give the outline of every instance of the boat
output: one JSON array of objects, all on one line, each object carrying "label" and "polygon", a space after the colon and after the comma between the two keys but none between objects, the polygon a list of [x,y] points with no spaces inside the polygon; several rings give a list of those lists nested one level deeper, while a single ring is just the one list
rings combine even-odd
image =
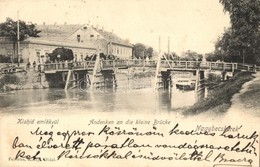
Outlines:
[{"label": "boat", "polygon": [[195,79],[192,79],[185,78],[177,80],[176,84],[176,88],[180,90],[195,90],[195,81],[196,83]]}]

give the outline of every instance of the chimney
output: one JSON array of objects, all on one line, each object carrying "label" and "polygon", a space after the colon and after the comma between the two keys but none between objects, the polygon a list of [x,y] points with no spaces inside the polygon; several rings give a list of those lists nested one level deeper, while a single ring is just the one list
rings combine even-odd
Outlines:
[{"label": "chimney", "polygon": [[97,23],[96,28],[97,30],[99,26],[99,25]]},{"label": "chimney", "polygon": [[112,35],[114,33],[114,29],[112,29],[111,31]]},{"label": "chimney", "polygon": [[64,22],[64,25],[67,25],[67,22]]},{"label": "chimney", "polygon": [[45,22],[43,22],[43,25],[45,25]]},{"label": "chimney", "polygon": [[104,31],[104,27],[103,25],[101,30]]}]

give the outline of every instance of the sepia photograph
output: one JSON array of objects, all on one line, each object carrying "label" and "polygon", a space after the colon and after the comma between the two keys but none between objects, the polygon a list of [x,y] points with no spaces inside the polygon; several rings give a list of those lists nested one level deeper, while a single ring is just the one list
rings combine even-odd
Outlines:
[{"label": "sepia photograph", "polygon": [[259,155],[260,107],[260,0],[254,0],[140,0],[21,0],[0,0],[0,167],[51,166],[57,167],[122,166],[137,166],[152,167],[156,166],[205,167],[258,167],[260,163]]}]

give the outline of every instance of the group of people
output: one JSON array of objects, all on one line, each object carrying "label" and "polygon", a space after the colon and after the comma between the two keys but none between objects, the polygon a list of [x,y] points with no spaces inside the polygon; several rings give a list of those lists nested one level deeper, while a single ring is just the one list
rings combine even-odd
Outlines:
[{"label": "group of people", "polygon": [[[31,64],[29,61],[26,65],[26,70],[30,71],[31,69]],[[34,71],[36,71],[36,67],[37,65],[35,60],[32,64],[33,70]],[[42,65],[38,64],[38,71],[41,71],[41,66]]]}]

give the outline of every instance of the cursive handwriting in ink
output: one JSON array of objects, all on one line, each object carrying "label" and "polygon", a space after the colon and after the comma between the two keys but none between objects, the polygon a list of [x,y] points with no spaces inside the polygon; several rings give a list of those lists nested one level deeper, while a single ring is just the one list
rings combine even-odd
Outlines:
[{"label": "cursive handwriting in ink", "polygon": [[258,137],[259,136],[255,130],[251,135],[246,135],[238,133],[235,135],[234,135],[230,133],[227,132],[230,132],[231,128],[231,126],[229,126],[225,128],[223,132],[223,133],[220,134],[220,136],[222,136],[226,138],[235,139],[245,139],[249,140],[251,139],[256,140]]},{"label": "cursive handwriting in ink", "polygon": [[16,159],[21,158],[29,160],[36,160],[41,161],[42,159],[43,158],[37,156],[40,154],[40,151],[37,151],[35,155],[32,156],[27,154],[27,156],[25,152],[26,151],[23,151],[19,150],[16,155],[15,158]]},{"label": "cursive handwriting in ink", "polygon": [[117,156],[116,151],[113,152],[109,155],[108,151],[106,151],[102,154],[99,154],[99,156],[96,155],[94,156],[91,154],[86,155],[86,152],[90,149],[92,148],[97,149],[107,149],[109,148],[114,149],[133,148],[152,148],[152,146],[148,144],[137,144],[134,139],[127,138],[122,144],[106,144],[94,143],[90,141],[86,146],[84,150],[81,154],[79,154],[79,150],[77,150],[77,153],[73,155],[71,150],[64,150],[57,158],[58,160],[62,158],[62,157],[72,159],[70,158],[82,159],[89,158],[102,157],[109,158],[113,157],[115,158],[124,157],[125,159],[125,156]]},{"label": "cursive handwriting in ink", "polygon": [[32,131],[29,132],[33,135],[35,135],[39,136],[37,135],[42,136],[50,136],[51,139],[53,136],[53,131],[44,131],[40,130],[40,127],[38,127],[34,132]]},{"label": "cursive handwriting in ink", "polygon": [[98,134],[99,135],[105,134],[106,135],[123,135],[140,136],[159,136],[164,137],[163,133],[157,132],[155,132],[157,130],[156,127],[153,127],[153,128],[155,131],[139,132],[137,128],[133,128],[133,131],[127,131],[123,129],[122,128],[122,131],[120,127],[115,127],[114,129],[110,129],[112,128],[106,125],[103,128]]},{"label": "cursive handwriting in ink", "polygon": [[238,159],[231,158],[227,159],[229,158],[226,158],[226,154],[222,153],[219,153],[215,158],[213,161],[214,162],[219,162],[217,163],[226,162],[224,163],[229,162],[241,162],[239,163],[244,162],[246,162],[250,164],[250,166],[253,162],[253,160],[251,159],[247,159],[246,157],[242,158],[236,158]]},{"label": "cursive handwriting in ink", "polygon": [[16,147],[21,148],[28,148],[32,149],[32,146],[22,143],[22,142],[18,144],[19,139],[18,135],[14,140],[12,146],[13,149],[18,148]]},{"label": "cursive handwriting in ink", "polygon": [[258,142],[257,138],[259,137],[259,136],[255,130],[252,134],[248,135],[246,135],[239,133],[238,133],[234,135],[230,133],[229,134],[231,127],[232,126],[229,126],[224,129],[223,133],[222,133],[219,135],[225,138],[232,139],[240,139],[249,140],[253,140],[253,141],[248,143],[242,150],[238,150],[240,149],[235,147],[240,144],[240,142],[236,142],[238,143],[233,147],[232,146],[232,150],[237,150],[241,152],[246,152],[251,154],[253,152],[250,149],[251,147],[254,151],[253,153],[257,156],[257,152],[255,147],[254,146],[255,142]]},{"label": "cursive handwriting in ink", "polygon": [[177,123],[174,128],[169,131],[169,135],[174,135],[172,134],[179,135],[202,135],[211,136],[215,136],[215,133],[213,132],[203,131],[199,131],[193,130],[187,131],[179,130],[178,128],[179,124]]}]

